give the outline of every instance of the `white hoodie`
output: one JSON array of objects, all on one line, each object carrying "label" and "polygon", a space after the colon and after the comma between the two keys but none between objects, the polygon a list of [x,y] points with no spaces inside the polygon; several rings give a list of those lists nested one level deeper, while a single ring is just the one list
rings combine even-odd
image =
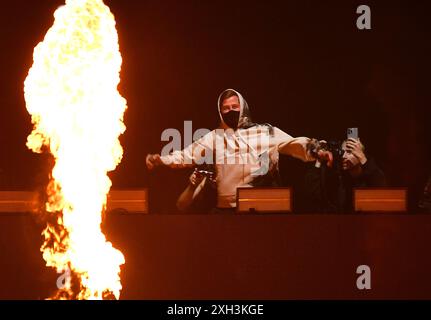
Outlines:
[{"label": "white hoodie", "polygon": [[[160,157],[164,164],[173,168],[191,167],[202,163],[214,164],[216,169],[217,195],[217,207],[222,208],[236,207],[236,193],[238,187],[252,187],[258,178],[278,170],[278,163],[279,153],[286,154],[305,161],[312,161],[316,160],[307,152],[306,146],[310,139],[305,137],[294,138],[278,128],[252,124],[249,116],[250,112],[247,103],[240,93],[233,90],[239,98],[240,104],[240,115],[237,130],[228,129],[217,129],[210,132],[181,151],[175,151],[168,155]],[[220,109],[222,92],[217,103],[222,128],[227,127],[223,120]]]}]

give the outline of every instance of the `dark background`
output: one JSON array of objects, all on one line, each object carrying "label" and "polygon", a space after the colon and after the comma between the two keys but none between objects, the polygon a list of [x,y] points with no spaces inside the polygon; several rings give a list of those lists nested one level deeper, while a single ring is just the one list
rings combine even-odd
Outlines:
[{"label": "dark background", "polygon": [[[167,127],[182,130],[184,120],[192,120],[195,128],[214,128],[217,124],[216,98],[224,88],[234,88],[241,92],[249,103],[254,121],[271,123],[293,136],[306,136],[327,139],[344,139],[347,127],[358,127],[363,142],[385,172],[392,186],[409,186],[413,208],[429,173],[430,139],[429,112],[430,5],[423,1],[242,1],[170,1],[106,0],[116,17],[123,60],[121,93],[129,101],[125,120],[127,130],[121,139],[125,151],[123,161],[112,175],[114,189],[150,187],[152,209],[156,212],[172,211],[176,198],[187,183],[188,170],[176,171],[161,169],[149,174],[144,166],[146,153],[159,153],[166,142],[161,142],[160,135]],[[32,154],[24,145],[32,127],[23,96],[23,82],[32,63],[33,48],[42,39],[53,21],[53,12],[63,1],[46,0],[2,2],[0,13],[1,52],[0,117],[0,189],[7,190],[36,189],[45,183],[49,168],[49,156]],[[285,184],[295,186],[301,178],[305,166],[298,161],[282,157],[281,168]],[[370,5],[372,14],[372,30],[359,31],[356,27],[356,7],[362,4]]]}]

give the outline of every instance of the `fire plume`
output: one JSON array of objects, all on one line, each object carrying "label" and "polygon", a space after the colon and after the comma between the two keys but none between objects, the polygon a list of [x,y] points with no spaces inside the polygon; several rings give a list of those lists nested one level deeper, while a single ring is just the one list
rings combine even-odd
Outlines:
[{"label": "fire plume", "polygon": [[55,21],[42,42],[34,48],[33,64],[25,81],[24,88],[27,111],[31,114],[35,130],[28,136],[27,147],[38,154],[47,149],[53,155],[55,162],[47,192],[46,210],[53,219],[54,223],[49,223],[43,233],[46,242],[40,247],[47,265],[54,268],[60,273],[70,271],[80,283],[75,293],[69,281],[60,289],[55,298],[101,299],[114,297],[118,299],[122,288],[120,278],[120,266],[125,263],[124,255],[112,246],[101,230],[102,217],[106,206],[107,196],[112,184],[107,174],[121,162],[123,151],[118,137],[125,131],[123,116],[127,107],[126,101],[118,91],[122,61],[114,16],[102,0],[66,0],[65,4],[54,12]]}]

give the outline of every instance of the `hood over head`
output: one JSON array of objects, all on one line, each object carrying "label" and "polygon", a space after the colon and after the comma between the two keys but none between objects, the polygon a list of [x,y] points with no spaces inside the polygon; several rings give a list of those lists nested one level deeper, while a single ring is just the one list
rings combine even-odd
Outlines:
[{"label": "hood over head", "polygon": [[222,96],[226,93],[226,92],[231,91],[238,97],[240,105],[240,111],[237,128],[241,128],[246,129],[251,127],[255,125],[251,120],[250,111],[248,105],[246,101],[240,93],[233,89],[225,89],[219,96],[217,105],[218,107],[218,111],[221,123],[224,125],[227,125],[224,120],[221,111],[221,106],[223,101],[221,101]]}]

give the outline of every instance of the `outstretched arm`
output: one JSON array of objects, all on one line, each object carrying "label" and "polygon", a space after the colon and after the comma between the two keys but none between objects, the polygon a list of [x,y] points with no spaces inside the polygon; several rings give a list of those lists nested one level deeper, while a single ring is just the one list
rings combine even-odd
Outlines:
[{"label": "outstretched arm", "polygon": [[214,137],[213,132],[210,132],[184,149],[180,151],[176,150],[166,155],[153,154],[147,155],[146,160],[147,169],[151,170],[158,166],[167,166],[173,168],[181,168],[192,167],[196,165],[201,164],[205,158],[212,155],[213,145],[213,141]]},{"label": "outstretched arm", "polygon": [[332,153],[328,151],[324,150],[320,148],[320,142],[315,139],[311,139],[306,137],[298,137],[294,138],[289,135],[281,130],[276,128],[275,133],[275,137],[278,145],[278,149],[279,153],[288,155],[294,157],[303,161],[308,162],[319,160],[328,162],[328,166],[332,166],[333,158]]}]

